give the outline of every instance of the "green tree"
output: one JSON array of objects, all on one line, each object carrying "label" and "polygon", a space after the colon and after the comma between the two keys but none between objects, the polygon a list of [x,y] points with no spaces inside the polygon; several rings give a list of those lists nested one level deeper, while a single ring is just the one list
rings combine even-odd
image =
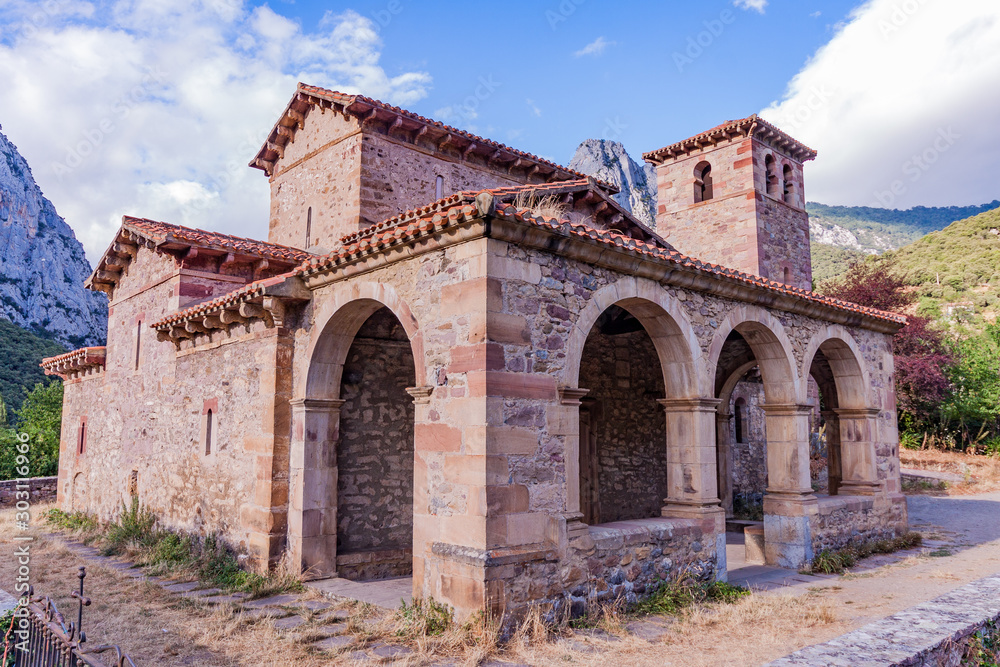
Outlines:
[{"label": "green tree", "polygon": [[1000,324],[987,324],[981,333],[968,330],[960,331],[950,345],[957,363],[948,370],[953,390],[941,406],[942,417],[960,431],[962,444],[973,442],[984,435],[997,432],[1000,425]]},{"label": "green tree", "polygon": [[[52,382],[47,384],[39,383],[28,394],[20,409],[16,411],[16,424],[14,428],[0,427],[0,479],[9,479],[19,477],[18,465],[19,445],[27,444],[27,467],[31,477],[55,475],[58,470],[58,464],[63,393],[62,382]],[[6,417],[6,409],[0,400],[0,417]],[[6,420],[0,420],[0,424],[5,424]]]}]

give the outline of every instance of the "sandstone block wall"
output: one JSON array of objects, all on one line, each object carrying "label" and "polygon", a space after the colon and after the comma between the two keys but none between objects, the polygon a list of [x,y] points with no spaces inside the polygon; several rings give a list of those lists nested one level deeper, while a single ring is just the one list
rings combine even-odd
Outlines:
[{"label": "sandstone block wall", "polygon": [[[359,215],[361,180],[361,128],[356,120],[331,111],[322,113],[314,109],[308,113],[309,132],[296,132],[295,140],[287,144],[270,180],[271,197],[268,241],[275,243],[316,251],[332,250],[341,237],[363,227]],[[310,237],[305,238],[311,209]]]},{"label": "sandstone block wall", "polygon": [[[178,307],[180,278],[170,259],[142,247],[111,301],[106,370],[101,374],[66,382],[60,458],[60,493],[64,507],[90,512],[105,520],[114,517],[133,492],[167,525],[202,534],[217,532],[227,537],[236,548],[251,551],[266,561],[280,546],[266,535],[284,532],[284,513],[272,514],[271,482],[278,486],[277,497],[287,493],[287,474],[274,469],[287,465],[287,392],[276,379],[287,362],[280,332],[266,329],[262,322],[234,326],[229,335],[218,331],[195,352],[158,340],[147,325]],[[213,410],[215,436],[211,451],[206,453],[205,419],[209,408]],[[86,451],[78,453],[79,425],[86,420]]]},{"label": "sandstone block wall", "polygon": [[[806,289],[811,289],[811,259],[801,164],[756,139],[726,141],[657,166],[658,205],[656,231],[683,253],[707,261]],[[695,170],[704,161],[711,165],[713,196],[709,201],[695,202]],[[774,156],[778,184],[774,194],[767,194],[765,160],[767,155]],[[782,177],[784,165],[790,166],[793,189],[788,202],[784,202]]]}]

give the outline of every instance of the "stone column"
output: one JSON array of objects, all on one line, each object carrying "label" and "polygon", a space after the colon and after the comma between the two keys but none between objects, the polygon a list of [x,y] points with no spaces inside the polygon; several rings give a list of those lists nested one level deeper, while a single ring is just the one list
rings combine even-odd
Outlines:
[{"label": "stone column", "polygon": [[578,388],[560,387],[558,391],[560,408],[562,415],[560,422],[564,427],[563,434],[565,445],[566,503],[565,517],[567,534],[570,539],[588,530],[583,520],[584,516],[581,511],[580,496],[581,477],[580,472],[581,447],[580,436],[580,408],[582,399],[591,390]]},{"label": "stone column", "polygon": [[338,399],[315,399],[304,398],[291,400],[293,426],[290,456],[289,539],[289,553],[293,566],[306,575],[306,579],[318,579],[336,576],[337,502],[337,471],[336,450],[339,437],[340,410],[345,401]]},{"label": "stone column", "polygon": [[426,554],[435,536],[428,533],[428,525],[427,516],[429,503],[427,497],[429,485],[426,462],[421,455],[417,426],[429,423],[428,413],[434,386],[417,386],[406,388],[407,393],[413,398],[415,427],[413,488],[413,524],[412,547],[412,594],[414,599],[428,596],[426,576]]},{"label": "stone column", "polygon": [[839,421],[839,426],[842,479],[839,492],[843,495],[874,495],[881,486],[877,479],[875,449],[875,439],[877,432],[877,422],[879,410],[874,408],[846,409],[835,409]]},{"label": "stone column", "polygon": [[810,518],[818,514],[818,502],[812,491],[809,466],[810,418],[813,406],[806,404],[765,404],[766,437],[768,476],[768,485],[763,505],[765,538],[765,559],[768,565],[797,569],[813,560]]},{"label": "stone column", "polygon": [[726,406],[720,405],[716,417],[716,434],[718,465],[719,495],[727,517],[733,517],[733,495],[734,445],[732,437],[731,420],[733,415],[726,410]]},{"label": "stone column", "polygon": [[827,410],[820,412],[825,424],[828,465],[828,495],[838,495],[842,479],[841,442],[839,418],[835,410]]},{"label": "stone column", "polygon": [[691,399],[661,399],[657,401],[666,410],[666,436],[668,475],[668,495],[661,514],[666,517],[695,518],[717,515],[724,528],[724,514],[719,500],[716,448],[716,415],[720,399],[695,398]]}]

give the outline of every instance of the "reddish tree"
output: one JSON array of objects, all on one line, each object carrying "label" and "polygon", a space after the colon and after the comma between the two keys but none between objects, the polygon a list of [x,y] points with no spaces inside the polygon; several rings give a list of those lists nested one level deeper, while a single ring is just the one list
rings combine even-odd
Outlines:
[{"label": "reddish tree", "polygon": [[[926,422],[935,412],[950,390],[947,368],[955,362],[945,345],[941,332],[930,327],[931,319],[917,315],[907,315],[908,323],[894,336],[893,343],[897,396],[900,409],[910,414],[919,422]],[[822,292],[828,296],[891,312],[899,313],[914,302],[915,296],[906,289],[906,283],[897,273],[894,261],[886,259],[869,260],[852,263],[842,278],[823,284]]]}]

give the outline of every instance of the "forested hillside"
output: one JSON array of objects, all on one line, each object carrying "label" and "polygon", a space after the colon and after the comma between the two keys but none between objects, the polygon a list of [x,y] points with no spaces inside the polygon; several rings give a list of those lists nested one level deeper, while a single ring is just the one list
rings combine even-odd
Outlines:
[{"label": "forested hillside", "polygon": [[57,355],[67,351],[63,346],[56,342],[20,327],[0,318],[0,357],[4,362],[0,367],[0,394],[7,409],[7,416],[9,420],[21,406],[27,393],[38,383],[50,380],[38,365],[42,358]]},{"label": "forested hillside", "polygon": [[908,283],[917,287],[922,307],[934,314],[939,304],[967,301],[972,303],[976,311],[992,319],[997,314],[1000,297],[1000,210],[993,210],[951,224],[943,230],[931,233],[911,244],[891,254]]}]

